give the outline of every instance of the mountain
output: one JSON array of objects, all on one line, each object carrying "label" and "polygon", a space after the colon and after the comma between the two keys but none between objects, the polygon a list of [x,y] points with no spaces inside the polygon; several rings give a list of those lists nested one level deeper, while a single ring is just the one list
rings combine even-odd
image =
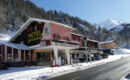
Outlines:
[{"label": "mountain", "polygon": [[108,30],[113,29],[111,28],[117,27],[117,26],[122,24],[125,23],[124,21],[111,19],[109,20],[104,21],[97,25],[95,26],[97,27],[106,28]]},{"label": "mountain", "polygon": [[[112,35],[114,40],[116,40],[119,44],[121,47],[130,48],[130,23],[129,23],[122,21],[114,20],[110,19],[112,20],[107,20],[103,22],[96,26],[99,27],[104,28],[108,30],[108,31],[113,33],[113,35]],[[118,35],[118,39],[117,37]]]},{"label": "mountain", "polygon": [[[110,30],[115,33],[117,33],[117,34],[125,32],[125,35],[129,30],[130,26],[130,23],[125,23],[121,24],[111,29]],[[126,31],[127,29],[128,31]],[[124,32],[122,32],[122,31],[123,31]]]},{"label": "mountain", "polygon": [[121,36],[124,40],[125,43],[121,46],[123,47],[130,48],[130,23],[124,23],[120,25],[111,29],[112,32],[116,34]]}]

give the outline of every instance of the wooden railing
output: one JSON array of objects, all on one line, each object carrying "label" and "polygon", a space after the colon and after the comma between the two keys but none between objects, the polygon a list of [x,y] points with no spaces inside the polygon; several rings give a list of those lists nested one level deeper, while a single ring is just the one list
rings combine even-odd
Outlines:
[{"label": "wooden railing", "polygon": [[60,41],[52,40],[51,45],[63,46],[72,47],[79,47],[79,44],[77,43],[65,41]]}]

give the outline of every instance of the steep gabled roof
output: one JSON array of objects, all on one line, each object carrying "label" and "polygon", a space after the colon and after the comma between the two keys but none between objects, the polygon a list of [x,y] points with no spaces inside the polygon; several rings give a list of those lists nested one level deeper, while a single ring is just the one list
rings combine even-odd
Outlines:
[{"label": "steep gabled roof", "polygon": [[52,23],[63,26],[64,27],[70,28],[73,29],[75,29],[67,25],[53,21],[40,19],[36,18],[29,18],[20,28],[12,37],[9,41],[10,42],[14,40],[16,37],[17,39],[17,35],[18,36],[27,28],[30,23],[34,21],[41,22]]}]

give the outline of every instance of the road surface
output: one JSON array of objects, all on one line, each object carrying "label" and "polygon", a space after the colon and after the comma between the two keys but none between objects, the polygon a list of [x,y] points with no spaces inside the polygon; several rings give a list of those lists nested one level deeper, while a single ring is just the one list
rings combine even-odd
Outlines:
[{"label": "road surface", "polygon": [[130,71],[130,57],[126,57],[128,58],[124,58],[117,61],[112,62],[98,66],[94,67],[84,70],[71,73],[56,77],[49,79],[47,80],[120,80],[124,75]]}]

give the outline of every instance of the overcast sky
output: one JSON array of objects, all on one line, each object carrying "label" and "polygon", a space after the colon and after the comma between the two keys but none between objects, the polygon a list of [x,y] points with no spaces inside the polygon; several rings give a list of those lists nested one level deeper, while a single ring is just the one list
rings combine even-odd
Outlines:
[{"label": "overcast sky", "polygon": [[97,24],[105,20],[111,19],[122,20],[128,22],[130,22],[130,0],[29,0],[31,1],[39,7],[44,8],[46,9],[44,10],[55,10],[55,9],[59,11],[60,11],[60,10],[73,16],[75,16],[80,17],[80,18],[85,20],[93,24],[97,23]]}]

